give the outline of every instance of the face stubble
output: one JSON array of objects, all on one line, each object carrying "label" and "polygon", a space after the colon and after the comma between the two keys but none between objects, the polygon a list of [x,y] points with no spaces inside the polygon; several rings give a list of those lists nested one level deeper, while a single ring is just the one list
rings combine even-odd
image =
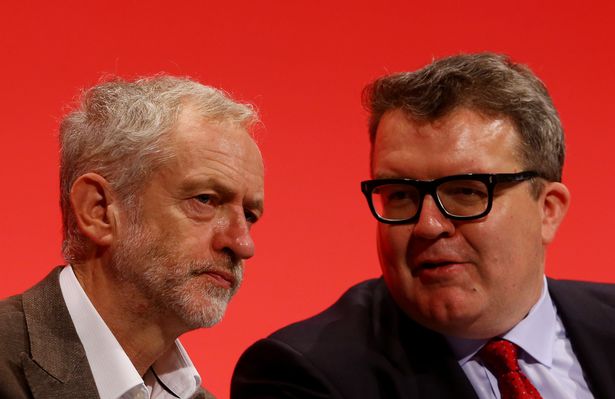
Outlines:
[{"label": "face stubble", "polygon": [[[136,288],[149,305],[148,311],[152,317],[172,314],[182,322],[187,330],[213,326],[222,319],[229,301],[238,289],[243,278],[243,265],[231,254],[221,254],[219,258],[199,259],[185,259],[172,238],[161,234],[157,235],[147,229],[134,219],[113,250],[111,257],[111,267],[119,280]],[[219,286],[206,273],[213,270],[223,270],[233,275],[232,287],[228,288]]]}]

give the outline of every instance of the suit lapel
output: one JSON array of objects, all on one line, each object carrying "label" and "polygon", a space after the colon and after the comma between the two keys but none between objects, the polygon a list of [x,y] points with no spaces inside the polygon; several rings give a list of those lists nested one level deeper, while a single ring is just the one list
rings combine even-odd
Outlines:
[{"label": "suit lapel", "polygon": [[615,356],[615,299],[612,286],[608,287],[592,284],[592,292],[581,283],[559,281],[549,279],[548,284],[551,295],[564,325],[574,351],[580,363],[590,389],[596,398],[615,398],[615,364],[613,360]]},{"label": "suit lapel", "polygon": [[34,397],[38,399],[67,397],[74,398],[95,398],[99,397],[86,356],[63,299],[59,284],[59,273],[62,268],[56,268],[40,283],[23,294],[23,305],[30,346],[30,354],[22,353],[21,358],[24,371]]},{"label": "suit lapel", "polygon": [[[383,351],[397,370],[401,372],[402,377],[395,381],[405,386],[396,391],[405,393],[403,397],[415,398],[442,398],[477,399],[474,389],[452,353],[445,339],[440,335],[419,325],[408,317],[398,307],[390,296],[381,279],[378,295],[382,297],[376,301],[379,309],[374,309],[375,314],[379,314],[378,321],[374,326],[375,335],[380,337],[379,341]],[[390,333],[396,331],[398,336],[392,339]]]},{"label": "suit lapel", "polygon": [[454,357],[445,339],[439,335],[422,327],[415,325],[412,333],[406,337],[413,337],[410,342],[405,342],[406,352],[409,356],[415,376],[414,381],[417,391],[417,397],[426,398],[444,398],[477,399],[476,394],[470,382]]}]

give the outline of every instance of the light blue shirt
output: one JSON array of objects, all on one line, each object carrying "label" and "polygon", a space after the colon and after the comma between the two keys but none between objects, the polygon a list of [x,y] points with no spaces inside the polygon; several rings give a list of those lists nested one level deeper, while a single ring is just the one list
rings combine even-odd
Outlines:
[{"label": "light blue shirt", "polygon": [[[501,337],[519,346],[519,367],[545,399],[586,399],[593,398],[584,377],[578,360],[572,349],[564,327],[548,292],[546,279],[545,279],[541,296],[524,319]],[[480,399],[501,399],[496,378],[482,363],[476,355],[487,340],[475,340],[446,337],[462,368]]]}]

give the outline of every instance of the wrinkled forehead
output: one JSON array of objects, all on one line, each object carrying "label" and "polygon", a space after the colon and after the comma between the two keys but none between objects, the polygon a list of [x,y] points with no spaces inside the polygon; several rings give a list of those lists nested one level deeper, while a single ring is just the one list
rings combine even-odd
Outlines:
[{"label": "wrinkled forehead", "polygon": [[222,116],[211,117],[203,114],[200,110],[188,104],[182,108],[174,125],[167,134],[167,138],[171,147],[184,146],[183,150],[204,149],[228,153],[241,158],[246,157],[262,159],[260,150],[250,129],[250,122]]}]

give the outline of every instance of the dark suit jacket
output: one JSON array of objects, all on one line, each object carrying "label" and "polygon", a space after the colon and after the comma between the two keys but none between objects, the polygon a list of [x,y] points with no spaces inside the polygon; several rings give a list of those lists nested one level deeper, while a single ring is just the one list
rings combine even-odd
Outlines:
[{"label": "dark suit jacket", "polygon": [[[100,398],[83,347],[72,322],[61,293],[59,282],[59,273],[62,268],[56,268],[42,281],[21,295],[15,296],[0,302],[0,399],[14,399],[30,398],[43,399],[82,399]],[[194,398],[210,398],[209,394],[202,390]]]},{"label": "dark suit jacket", "polygon": [[[382,279],[367,281],[353,287],[331,307],[313,318],[291,325],[256,343],[243,354],[236,367],[232,382],[231,397],[235,399],[252,398],[429,398],[476,398],[475,392],[442,336],[422,327],[407,317],[394,303]],[[596,398],[615,398],[615,287],[611,285],[549,280],[549,290],[586,377],[587,383]]]}]

